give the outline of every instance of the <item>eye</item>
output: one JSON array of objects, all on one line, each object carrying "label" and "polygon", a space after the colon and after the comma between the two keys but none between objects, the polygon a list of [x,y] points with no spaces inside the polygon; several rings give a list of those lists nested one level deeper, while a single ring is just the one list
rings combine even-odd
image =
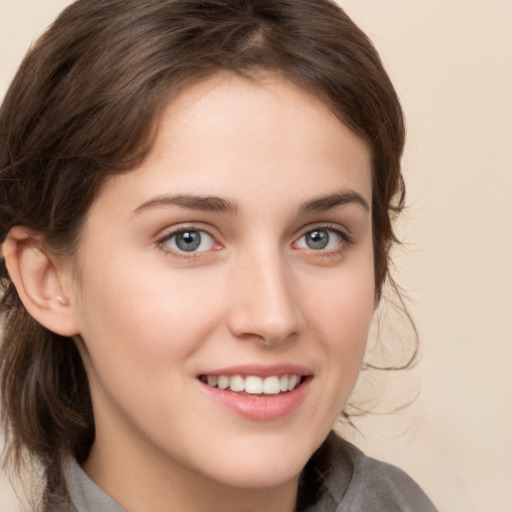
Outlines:
[{"label": "eye", "polygon": [[203,230],[187,229],[172,233],[161,240],[161,243],[167,248],[177,252],[191,253],[196,252],[202,252],[210,250],[215,246],[215,242],[212,236]]},{"label": "eye", "polygon": [[345,240],[345,238],[343,234],[337,230],[325,228],[318,228],[305,233],[296,243],[296,247],[303,249],[308,249],[316,251],[334,250],[340,246]]}]

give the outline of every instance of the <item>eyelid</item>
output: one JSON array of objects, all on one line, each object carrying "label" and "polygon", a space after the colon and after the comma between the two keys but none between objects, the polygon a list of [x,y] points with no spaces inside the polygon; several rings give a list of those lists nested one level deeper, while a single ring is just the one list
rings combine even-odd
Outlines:
[{"label": "eyelid", "polygon": [[[192,222],[188,222],[170,227],[160,232],[156,239],[156,245],[166,254],[170,254],[179,259],[192,259],[206,256],[210,252],[218,250],[222,247],[222,243],[219,242],[220,235],[210,226],[200,222],[196,223]],[[176,250],[166,245],[166,242],[173,237],[188,231],[196,231],[205,233],[213,239],[214,247],[215,248],[203,251],[193,251],[189,252]]]},{"label": "eyelid", "polygon": [[[224,245],[220,240],[221,236],[216,229],[209,225],[202,222],[184,222],[184,223],[166,228],[156,237],[156,245],[166,254],[170,254],[177,259],[181,259],[192,260],[196,258],[206,258],[211,252],[220,250]],[[320,257],[326,257],[338,255],[343,252],[347,247],[355,243],[353,237],[346,228],[337,223],[321,222],[309,224],[300,229],[294,239],[292,247],[313,253]],[[198,231],[203,232],[210,236],[214,242],[214,248],[203,251],[193,251],[189,252],[176,250],[165,244],[170,238],[186,231]],[[309,233],[316,230],[324,230],[334,232],[342,239],[337,249],[318,250],[305,248],[297,248],[296,245],[300,239]]]},{"label": "eyelid", "polygon": [[345,243],[350,244],[354,244],[355,242],[353,237],[349,230],[345,228],[339,224],[326,222],[320,222],[318,223],[310,224],[300,229],[294,243],[307,234],[312,232],[316,230],[323,230],[332,231],[340,235]]},{"label": "eyelid", "polygon": [[[347,252],[355,243],[354,239],[343,227],[338,224],[324,223],[316,223],[305,227],[300,231],[300,236],[296,237],[292,245],[292,249],[296,250],[298,254],[305,258],[314,264],[327,265],[338,262],[343,259]],[[330,248],[318,249],[307,247],[299,247],[298,245],[301,239],[315,230],[324,230],[336,233],[339,240],[335,247]]]}]

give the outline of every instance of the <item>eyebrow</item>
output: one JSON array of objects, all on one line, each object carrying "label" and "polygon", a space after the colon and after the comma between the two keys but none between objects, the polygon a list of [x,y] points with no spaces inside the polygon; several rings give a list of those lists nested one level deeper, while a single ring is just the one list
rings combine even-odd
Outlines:
[{"label": "eyebrow", "polygon": [[161,206],[177,206],[189,209],[210,212],[215,212],[238,213],[238,207],[234,202],[217,197],[211,196],[182,195],[168,196],[164,195],[146,201],[136,208],[133,214],[137,214],[145,210]]},{"label": "eyebrow", "polygon": [[[239,207],[235,202],[214,196],[201,196],[184,194],[171,196],[165,195],[159,196],[146,201],[136,208],[134,212],[135,215],[149,209],[164,206],[178,206],[188,209],[209,212],[231,213],[235,214],[239,212]],[[314,198],[305,202],[300,206],[299,211],[302,214],[326,211],[346,204],[355,203],[361,205],[366,211],[370,211],[370,207],[367,201],[358,193],[352,190],[344,190],[344,191]]]},{"label": "eyebrow", "polygon": [[309,200],[301,205],[300,210],[301,213],[312,213],[326,211],[346,204],[355,203],[361,205],[366,211],[370,212],[370,204],[364,199],[362,195],[355,191],[351,190],[344,190],[344,191],[316,198]]}]

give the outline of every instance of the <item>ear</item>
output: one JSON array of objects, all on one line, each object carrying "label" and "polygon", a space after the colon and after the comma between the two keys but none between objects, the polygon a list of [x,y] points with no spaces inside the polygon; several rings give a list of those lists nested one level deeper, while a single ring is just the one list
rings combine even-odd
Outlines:
[{"label": "ear", "polygon": [[40,234],[24,227],[17,226],[11,229],[7,236],[2,248],[7,270],[20,298],[28,312],[35,320],[48,329],[62,336],[73,336],[79,332],[78,322],[75,314],[74,297],[70,297],[71,293],[71,272],[58,268],[56,260],[44,247],[44,239]]}]

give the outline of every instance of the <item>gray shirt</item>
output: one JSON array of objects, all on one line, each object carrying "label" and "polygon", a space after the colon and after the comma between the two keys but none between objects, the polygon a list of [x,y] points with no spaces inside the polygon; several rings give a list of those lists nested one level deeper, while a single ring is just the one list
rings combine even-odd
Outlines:
[{"label": "gray shirt", "polygon": [[[436,512],[434,505],[415,482],[401,470],[393,466],[365,456],[359,449],[331,433],[322,446],[313,456],[304,470],[299,487],[298,508],[299,512]],[[125,512],[125,510],[95,484],[74,460],[70,460],[65,471],[66,481],[72,503],[71,512]]]}]

